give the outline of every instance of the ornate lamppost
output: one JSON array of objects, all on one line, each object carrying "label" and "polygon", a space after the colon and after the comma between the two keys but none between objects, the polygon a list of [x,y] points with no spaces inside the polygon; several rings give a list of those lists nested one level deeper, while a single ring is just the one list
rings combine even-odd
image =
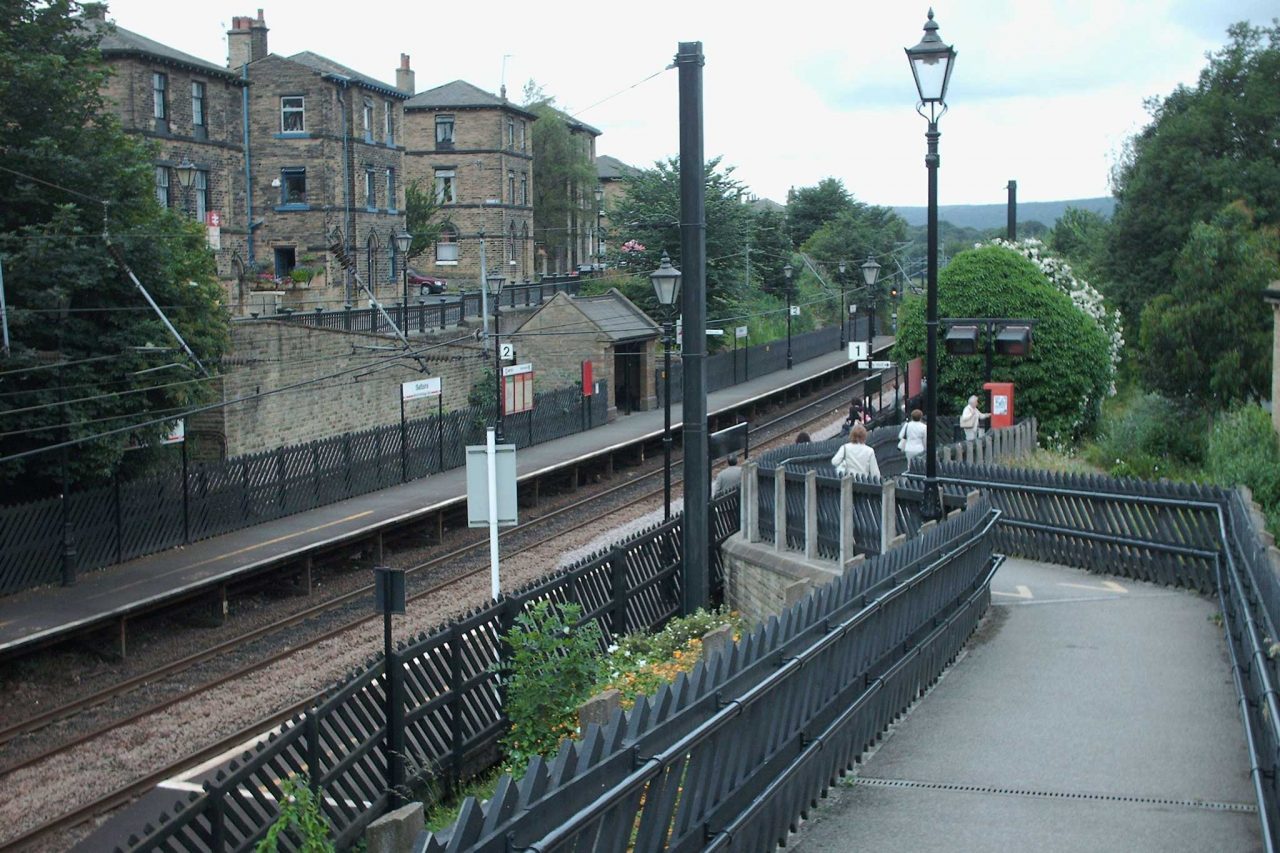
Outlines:
[{"label": "ornate lamppost", "polygon": [[664,460],[664,520],[671,520],[671,449],[672,445],[670,383],[671,352],[674,341],[674,306],[679,295],[682,272],[671,264],[668,254],[664,250],[659,268],[649,275],[658,301],[664,308],[662,321],[664,358],[663,380],[664,414],[663,448]]},{"label": "ornate lamppost", "polygon": [[937,340],[938,334],[937,276],[938,256],[937,196],[938,142],[939,138],[938,121],[947,109],[945,98],[957,51],[941,40],[933,13],[930,8],[921,42],[905,50],[912,70],[919,96],[917,111],[928,122],[926,135],[927,153],[925,160],[928,176],[926,343],[926,474],[921,515],[926,520],[940,520],[943,512],[937,481]]},{"label": "ornate lamppost", "polygon": [[397,256],[400,262],[402,278],[402,299],[403,311],[402,332],[408,333],[409,302],[408,297],[408,256],[413,240],[412,235],[406,231],[402,231],[395,234],[394,243]]},{"label": "ornate lamppost", "polygon": [[494,316],[494,328],[493,341],[496,397],[495,398],[495,443],[500,444],[505,443],[504,428],[503,394],[502,389],[503,381],[501,365],[501,348],[499,335],[500,327],[500,294],[505,283],[505,277],[496,270],[485,276],[489,291],[493,296]]},{"label": "ornate lamppost", "polygon": [[785,280],[784,286],[787,308],[787,314],[786,318],[787,332],[786,369],[791,370],[793,366],[792,339],[792,316],[793,286],[792,282],[793,268],[788,262],[783,269]]},{"label": "ornate lamppost", "polygon": [[847,317],[848,313],[845,308],[846,302],[846,262],[842,259],[838,264],[838,269],[840,277],[841,298],[840,309],[841,327],[840,348],[842,351],[846,348],[847,338],[846,334],[847,328]]},{"label": "ornate lamppost", "polygon": [[868,317],[867,344],[867,358],[871,359],[873,355],[873,340],[875,332],[875,322],[878,303],[875,292],[876,284],[881,266],[872,258],[868,258],[860,267],[868,293],[868,302],[870,306]]}]

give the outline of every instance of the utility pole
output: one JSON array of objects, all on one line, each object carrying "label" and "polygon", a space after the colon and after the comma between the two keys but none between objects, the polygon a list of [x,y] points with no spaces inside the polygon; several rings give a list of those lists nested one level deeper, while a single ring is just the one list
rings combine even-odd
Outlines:
[{"label": "utility pole", "polygon": [[1007,239],[1011,242],[1016,242],[1017,238],[1017,184],[1016,180],[1009,180],[1007,187],[1008,192],[1007,213]]},{"label": "utility pole", "polygon": [[682,613],[688,615],[709,602],[709,533],[710,467],[708,455],[706,376],[705,186],[704,163],[702,80],[704,60],[701,42],[680,42],[675,60],[679,78],[679,121],[681,265],[683,269],[682,306],[684,335],[682,352],[684,479],[684,496]]}]

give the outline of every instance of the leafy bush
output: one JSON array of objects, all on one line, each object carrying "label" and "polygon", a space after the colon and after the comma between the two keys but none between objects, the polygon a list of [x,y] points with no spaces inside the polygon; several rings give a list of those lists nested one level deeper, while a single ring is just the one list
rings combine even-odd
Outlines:
[{"label": "leafy bush", "polygon": [[512,652],[503,670],[503,681],[507,688],[506,711],[511,726],[503,739],[507,769],[519,774],[533,756],[551,754],[563,739],[573,736],[576,731],[576,709],[589,696],[602,671],[603,637],[595,621],[579,624],[582,608],[572,603],[557,605],[542,600],[516,618],[515,627],[504,637]]},{"label": "leafy bush", "polygon": [[293,776],[283,780],[281,786],[282,796],[279,816],[255,849],[255,853],[276,853],[280,848],[281,835],[288,840],[287,849],[300,851],[300,853],[333,853],[335,847],[329,839],[330,829],[317,800],[311,789],[305,776]]},{"label": "leafy bush", "polygon": [[1268,413],[1257,405],[1246,405],[1235,409],[1218,419],[1210,436],[1205,468],[1208,476],[1215,483],[1228,487],[1242,484],[1250,488],[1256,501],[1262,506],[1268,518],[1268,527],[1274,532],[1280,528],[1280,447]]},{"label": "leafy bush", "polygon": [[[1015,415],[1038,417],[1041,440],[1050,445],[1069,443],[1095,429],[1102,399],[1109,393],[1113,378],[1110,337],[1095,320],[1071,302],[1072,298],[1053,285],[1035,263],[1012,250],[997,246],[986,246],[958,254],[939,275],[939,317],[1036,318],[1031,354],[1027,358],[994,357],[993,380],[1015,383]],[[983,384],[984,357],[951,357],[942,352],[939,361],[939,411],[956,414],[970,394],[977,393]],[[924,300],[908,299],[899,312],[899,334],[893,360],[903,362],[925,354]]]},{"label": "leafy bush", "polygon": [[1176,469],[1197,467],[1204,463],[1209,427],[1207,416],[1198,409],[1191,409],[1154,393],[1128,392],[1105,409],[1099,431],[1097,443],[1090,453],[1090,460],[1116,476],[1160,477],[1176,474]]}]

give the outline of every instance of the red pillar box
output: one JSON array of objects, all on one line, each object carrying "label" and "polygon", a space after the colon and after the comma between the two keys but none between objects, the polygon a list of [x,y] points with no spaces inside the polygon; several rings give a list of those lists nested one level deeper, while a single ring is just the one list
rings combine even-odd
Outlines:
[{"label": "red pillar box", "polygon": [[1012,427],[1014,423],[1014,384],[1006,382],[989,382],[982,387],[990,393],[990,428],[995,429]]}]

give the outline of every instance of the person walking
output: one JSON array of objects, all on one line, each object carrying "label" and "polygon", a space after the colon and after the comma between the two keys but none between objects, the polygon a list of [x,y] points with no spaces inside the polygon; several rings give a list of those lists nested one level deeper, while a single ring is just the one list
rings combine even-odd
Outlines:
[{"label": "person walking", "polygon": [[898,448],[904,452],[909,469],[912,460],[924,454],[926,448],[927,426],[922,420],[923,414],[921,410],[917,408],[911,412],[909,421],[903,424],[900,430]]},{"label": "person walking", "polygon": [[979,434],[981,421],[990,419],[990,414],[981,412],[978,395],[971,395],[963,411],[958,425],[964,430],[965,439],[969,441],[975,440]]},{"label": "person walking", "polygon": [[873,449],[866,445],[867,431],[861,423],[853,425],[849,433],[849,441],[841,446],[831,458],[831,462],[840,477],[852,475],[868,476],[880,479],[881,475]]},{"label": "person walking", "polygon": [[741,482],[742,470],[738,465],[737,455],[730,455],[727,460],[727,466],[716,477],[713,484],[712,495],[718,495],[739,487]]}]

